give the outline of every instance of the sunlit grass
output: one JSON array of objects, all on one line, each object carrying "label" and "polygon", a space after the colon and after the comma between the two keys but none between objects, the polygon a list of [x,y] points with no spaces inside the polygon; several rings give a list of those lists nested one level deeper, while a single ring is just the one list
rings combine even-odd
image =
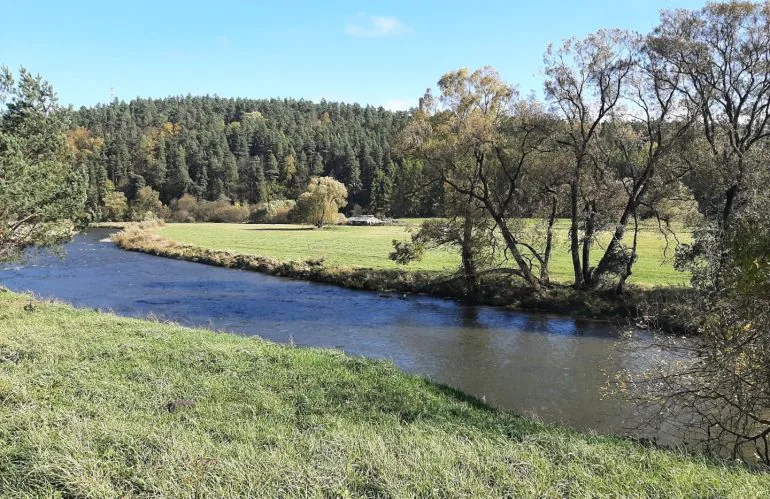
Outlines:
[{"label": "sunlit grass", "polygon": [[[403,268],[388,259],[393,239],[405,239],[409,237],[409,228],[417,225],[421,220],[404,220],[404,225],[398,226],[365,227],[333,226],[318,230],[302,226],[288,225],[206,224],[171,224],[160,230],[163,236],[172,240],[212,249],[226,250],[287,260],[304,261],[310,259],[324,259],[326,265],[373,268],[378,269]],[[641,230],[639,241],[639,257],[629,282],[643,286],[687,285],[690,276],[673,270],[672,262],[677,240],[670,236],[668,242],[651,223]],[[550,269],[552,277],[556,282],[571,283],[573,278],[566,221],[559,221],[556,236],[556,244]],[[409,265],[406,269],[426,271],[446,271],[456,269],[460,263],[459,253],[449,250],[433,250],[427,252],[423,260]],[[603,245],[609,240],[610,234],[602,234],[593,253],[594,264],[598,262]],[[681,228],[677,233],[678,240],[688,242],[691,234]]]},{"label": "sunlit grass", "polygon": [[389,363],[361,359],[326,350],[292,348],[258,340],[40,303],[30,306],[26,297],[0,292],[0,496],[13,497],[697,497],[768,497],[770,482],[766,476],[609,437],[595,437],[528,420],[480,404],[456,392],[403,373]]}]

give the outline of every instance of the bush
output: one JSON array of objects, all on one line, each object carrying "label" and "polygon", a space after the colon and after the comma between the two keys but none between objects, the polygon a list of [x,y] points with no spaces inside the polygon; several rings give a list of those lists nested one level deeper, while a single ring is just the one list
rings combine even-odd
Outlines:
[{"label": "bush", "polygon": [[189,194],[184,194],[181,198],[172,200],[170,204],[171,216],[171,220],[175,222],[195,222],[195,214],[198,208],[198,202],[196,198]]},{"label": "bush", "polygon": [[256,206],[251,213],[250,220],[253,223],[276,224],[282,224],[289,223],[289,214],[297,203],[293,200],[276,200],[265,203],[261,203]]},{"label": "bush", "polygon": [[248,220],[250,215],[249,207],[238,204],[233,205],[228,202],[217,201],[209,204],[212,205],[208,221],[222,223],[242,223]]},{"label": "bush", "polygon": [[160,201],[158,192],[147,186],[139,189],[135,198],[131,205],[130,216],[131,221],[142,221],[156,219],[162,220],[170,216],[168,208]]},{"label": "bush", "polygon": [[250,211],[248,205],[233,204],[226,198],[222,198],[216,201],[198,200],[189,194],[185,194],[180,198],[171,202],[172,215],[171,216],[172,220],[176,222],[196,222],[239,223],[245,222],[249,217]]}]

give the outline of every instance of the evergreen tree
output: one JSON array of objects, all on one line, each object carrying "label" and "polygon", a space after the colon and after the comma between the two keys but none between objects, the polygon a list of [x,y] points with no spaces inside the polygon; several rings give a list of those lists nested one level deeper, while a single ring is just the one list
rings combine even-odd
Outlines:
[{"label": "evergreen tree", "polygon": [[361,181],[361,173],[360,164],[354,151],[350,144],[347,144],[344,151],[341,168],[341,179],[348,188],[349,192],[354,196],[360,191],[362,186]]},{"label": "evergreen tree", "polygon": [[[137,184],[139,176],[167,200],[182,193],[181,185],[188,184],[185,190],[195,196],[215,199],[221,195],[244,200],[260,196],[251,193],[254,174],[249,164],[253,157],[261,157],[261,166],[272,195],[296,198],[303,190],[312,176],[333,175],[346,183],[356,204],[368,204],[375,170],[391,155],[389,141],[409,120],[407,113],[393,113],[380,108],[326,102],[316,103],[286,99],[224,99],[216,97],[174,97],[165,99],[137,99],[127,103],[115,100],[111,104],[82,109],[74,114],[76,125],[104,142],[102,153],[89,164],[92,205],[103,190],[103,185],[108,179],[131,198],[142,185]],[[184,154],[187,171],[187,180],[178,161],[180,147]],[[98,163],[106,168],[108,178],[102,178],[93,168]]]},{"label": "evergreen tree", "polygon": [[394,168],[391,163],[387,168],[378,168],[375,172],[371,187],[371,206],[375,213],[379,214],[390,215],[390,206],[393,189],[393,185],[392,172]]},{"label": "evergreen tree", "polygon": [[189,176],[185,152],[180,145],[175,151],[172,167],[165,185],[164,192],[164,197],[167,202],[174,198],[178,198],[187,193],[190,188],[192,182]]},{"label": "evergreen tree", "polygon": [[267,158],[264,173],[267,181],[271,183],[275,183],[278,179],[280,175],[280,171],[278,162],[274,154],[270,153]]}]

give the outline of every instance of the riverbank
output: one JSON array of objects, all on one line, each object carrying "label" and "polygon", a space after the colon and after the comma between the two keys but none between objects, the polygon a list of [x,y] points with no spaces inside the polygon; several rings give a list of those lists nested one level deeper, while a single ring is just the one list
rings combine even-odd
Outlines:
[{"label": "riverbank", "polygon": [[339,352],[283,346],[260,340],[75,309],[64,305],[38,302],[4,291],[0,302],[0,495],[17,496],[246,496],[473,496],[477,497],[654,496],[679,497],[706,496],[761,497],[770,494],[768,477],[696,457],[646,447],[616,438],[591,436],[525,419],[486,406],[455,391],[403,373],[389,363],[345,356]]},{"label": "riverbank", "polygon": [[[167,238],[155,228],[133,226],[115,235],[114,241],[122,249],[211,265],[266,273],[272,275],[337,285],[349,288],[386,293],[418,293],[459,300],[465,298],[461,279],[433,271],[404,270],[383,268],[366,268],[329,265],[323,260],[288,261],[257,255],[217,249],[178,242]],[[477,304],[513,307],[525,310],[570,315],[574,317],[613,321],[637,321],[643,317],[647,324],[677,333],[688,333],[688,319],[682,314],[687,310],[681,306],[683,295],[693,292],[686,288],[642,288],[629,286],[625,295],[617,296],[612,290],[588,292],[577,291],[568,286],[557,284],[537,294],[525,287],[512,285],[507,275],[489,274],[481,278],[480,292],[476,299]]]}]

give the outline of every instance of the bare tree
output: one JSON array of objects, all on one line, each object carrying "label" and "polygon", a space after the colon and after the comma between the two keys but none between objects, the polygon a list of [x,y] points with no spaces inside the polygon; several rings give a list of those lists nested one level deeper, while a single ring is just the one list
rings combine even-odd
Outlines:
[{"label": "bare tree", "polygon": [[582,40],[574,39],[567,40],[557,49],[549,47],[545,57],[546,75],[545,92],[553,107],[563,117],[563,132],[558,140],[572,155],[573,163],[569,180],[570,244],[575,286],[583,289],[591,280],[590,252],[596,230],[596,201],[584,191],[583,184],[591,163],[591,151],[602,123],[609,118],[621,99],[624,84],[629,77],[634,63],[633,43],[629,34],[619,30],[602,30]]},{"label": "bare tree", "polygon": [[724,268],[724,292],[699,304],[690,304],[699,332],[698,337],[687,341],[668,339],[660,343],[664,350],[674,353],[644,372],[626,375],[618,385],[621,393],[650,408],[650,425],[671,427],[703,444],[706,450],[751,462],[757,461],[770,465],[770,338],[770,254],[767,250],[770,240],[770,227],[767,208],[758,207],[751,217],[743,218],[737,224],[730,259]]},{"label": "bare tree", "polygon": [[[621,210],[613,221],[612,236],[594,272],[590,274],[591,283],[595,285],[608,273],[617,273],[619,277],[617,289],[621,293],[625,282],[631,274],[636,255],[639,225],[639,209],[644,208],[648,215],[660,216],[655,199],[669,199],[681,184],[681,178],[689,171],[680,158],[694,132],[692,126],[697,116],[685,103],[678,91],[678,84],[682,76],[675,72],[641,39],[636,39],[635,62],[628,76],[622,97],[622,113],[608,128],[609,141],[598,141],[597,166],[605,170],[606,176],[616,179],[618,185],[626,195]],[[623,247],[623,238],[631,220],[634,228],[630,252]],[[666,192],[667,196],[655,196],[650,193],[651,189]],[[658,225],[664,232],[671,232],[668,223]]]}]

